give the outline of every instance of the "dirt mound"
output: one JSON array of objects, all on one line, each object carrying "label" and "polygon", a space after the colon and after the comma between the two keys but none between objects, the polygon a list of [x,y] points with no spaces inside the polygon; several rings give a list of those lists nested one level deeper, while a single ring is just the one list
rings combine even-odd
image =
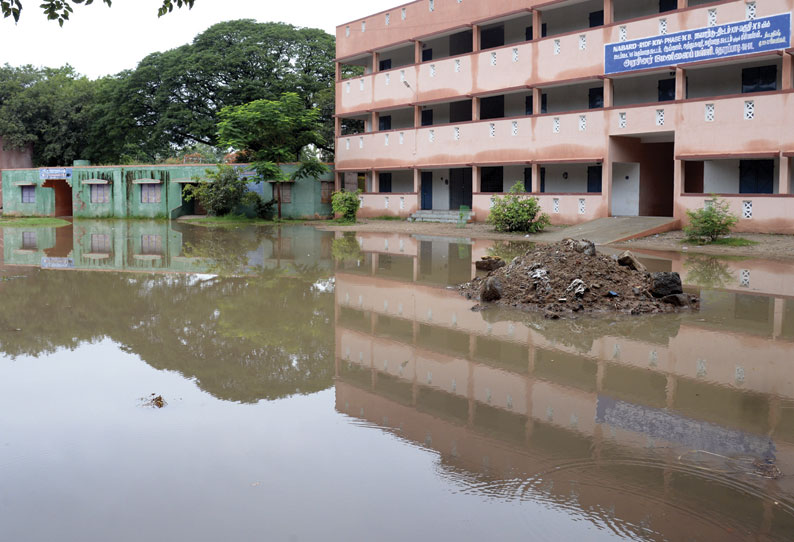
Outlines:
[{"label": "dirt mound", "polygon": [[[529,311],[541,312],[548,318],[559,318],[588,313],[611,313],[642,314],[665,313],[698,308],[698,299],[683,293],[678,273],[647,273],[642,265],[629,253],[624,253],[619,260],[597,254],[593,242],[568,239],[559,243],[539,246],[501,267],[458,287],[459,291],[468,298]],[[482,304],[473,309],[483,309]]]}]

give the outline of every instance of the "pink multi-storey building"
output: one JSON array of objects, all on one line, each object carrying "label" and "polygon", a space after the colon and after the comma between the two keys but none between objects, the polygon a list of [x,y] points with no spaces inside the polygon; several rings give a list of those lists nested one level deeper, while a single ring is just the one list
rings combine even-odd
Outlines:
[{"label": "pink multi-storey building", "polygon": [[521,181],[557,224],[570,224],[607,216],[667,216],[685,221],[687,210],[706,206],[714,193],[726,198],[740,219],[739,231],[794,233],[794,196],[791,183],[794,152],[794,108],[791,25],[794,0],[419,0],[337,27],[336,148],[337,189],[362,189],[362,216],[398,215],[406,218],[422,210],[452,211],[469,206],[476,220],[485,220],[494,198]]}]

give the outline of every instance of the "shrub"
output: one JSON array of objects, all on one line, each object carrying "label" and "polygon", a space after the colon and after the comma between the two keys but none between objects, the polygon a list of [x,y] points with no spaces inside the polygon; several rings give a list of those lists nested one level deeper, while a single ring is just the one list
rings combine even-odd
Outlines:
[{"label": "shrub", "polygon": [[361,191],[351,192],[341,191],[339,192],[334,192],[332,196],[332,208],[335,215],[341,215],[342,219],[347,222],[355,222],[360,205],[359,195]]},{"label": "shrub", "polygon": [[233,167],[220,165],[216,170],[210,169],[206,170],[209,181],[197,179],[197,185],[186,185],[183,190],[185,201],[190,201],[194,198],[198,199],[201,204],[211,216],[224,216],[235,210],[242,202],[248,190],[247,186],[248,180],[242,179]]},{"label": "shrub", "polygon": [[731,213],[728,202],[719,198],[715,194],[712,201],[703,208],[695,211],[687,211],[690,223],[684,230],[688,240],[693,241],[705,240],[708,242],[714,242],[719,238],[729,234],[738,221],[738,216]]},{"label": "shrub", "polygon": [[536,233],[542,231],[550,222],[548,215],[542,213],[538,200],[533,197],[526,197],[523,183],[516,183],[506,196],[496,198],[488,219],[489,223],[495,227],[496,231],[503,232],[523,232]]},{"label": "shrub", "polygon": [[267,202],[266,202],[262,196],[257,193],[249,190],[244,196],[242,201],[244,204],[252,207],[257,217],[261,219],[268,220],[272,219],[274,214],[274,209],[276,202],[275,198]]}]

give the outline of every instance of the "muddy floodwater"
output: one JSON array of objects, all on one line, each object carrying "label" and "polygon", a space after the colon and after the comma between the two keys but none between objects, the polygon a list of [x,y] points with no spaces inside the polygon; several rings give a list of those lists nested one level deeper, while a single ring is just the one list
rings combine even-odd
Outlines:
[{"label": "muddy floodwater", "polygon": [[529,247],[518,243],[443,238],[377,233],[322,232],[307,226],[214,229],[162,222],[81,221],[63,228],[0,229],[0,540],[5,541],[447,541],[791,541],[794,537],[794,266],[785,263],[656,253],[638,253],[650,271],[679,271],[687,291],[702,299],[699,313],[554,321],[502,310],[470,311],[473,304],[448,287],[472,279],[476,260],[492,253],[508,258]]}]

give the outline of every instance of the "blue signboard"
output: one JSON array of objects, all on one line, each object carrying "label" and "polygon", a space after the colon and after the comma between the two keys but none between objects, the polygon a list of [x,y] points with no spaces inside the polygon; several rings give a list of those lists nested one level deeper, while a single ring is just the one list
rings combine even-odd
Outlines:
[{"label": "blue signboard", "polygon": [[55,180],[72,179],[72,168],[45,168],[39,170],[39,176],[40,180]]},{"label": "blue signboard", "polygon": [[686,63],[786,49],[791,46],[791,14],[787,13],[768,17],[635,40],[605,45],[605,74],[615,74],[647,69],[667,67]]},{"label": "blue signboard", "polygon": [[43,257],[41,261],[41,269],[70,269],[75,267],[74,259],[70,258],[56,257]]}]

